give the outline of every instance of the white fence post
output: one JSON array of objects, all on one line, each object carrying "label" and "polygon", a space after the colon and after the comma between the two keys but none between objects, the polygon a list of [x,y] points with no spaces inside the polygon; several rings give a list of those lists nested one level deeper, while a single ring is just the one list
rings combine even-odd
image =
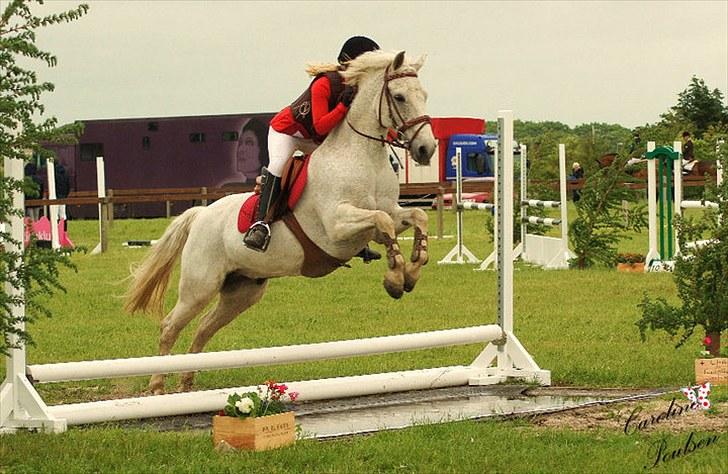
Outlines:
[{"label": "white fence post", "polygon": [[[0,432],[12,432],[20,428],[42,428],[55,432],[63,432],[66,428],[66,420],[59,420],[50,415],[47,407],[26,376],[26,349],[24,344],[20,343],[17,336],[13,334],[4,335],[11,346],[19,346],[9,350],[9,355],[6,359],[6,377],[0,389]],[[10,216],[9,235],[14,242],[3,242],[6,251],[23,255],[24,225],[23,219],[24,199],[22,192],[15,192],[13,196],[13,207],[21,214]],[[23,289],[6,283],[6,293],[17,301],[11,305],[11,315],[16,320],[15,328],[20,331],[25,331],[25,324],[22,319],[25,313]],[[24,177],[22,160],[4,158],[4,167],[6,176],[22,181]],[[22,265],[19,260],[16,265]]]}]

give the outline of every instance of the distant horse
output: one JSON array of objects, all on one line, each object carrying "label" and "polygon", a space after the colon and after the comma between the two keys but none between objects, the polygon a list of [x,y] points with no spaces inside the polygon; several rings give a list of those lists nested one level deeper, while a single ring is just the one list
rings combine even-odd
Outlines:
[{"label": "distant horse", "polygon": [[[425,59],[409,62],[403,52],[396,54],[377,51],[364,54],[353,60],[343,73],[346,83],[359,89],[346,118],[310,157],[307,185],[293,212],[305,234],[322,250],[342,264],[354,256],[373,240],[386,246],[388,267],[384,280],[384,288],[395,299],[412,290],[420,276],[421,267],[427,263],[427,214],[419,208],[403,208],[398,205],[399,181],[389,161],[387,142],[406,147],[416,163],[428,165],[436,144],[429,118],[425,113],[426,94],[416,76]],[[246,248],[236,225],[239,209],[250,193],[228,196],[207,207],[192,207],[173,221],[133,275],[125,306],[128,312],[152,310],[162,315],[164,297],[176,259],[181,255],[181,270],[178,301],[160,324],[160,355],[169,355],[182,329],[219,293],[217,305],[202,317],[189,352],[200,352],[215,333],[262,298],[268,278],[306,274],[303,247],[282,221],[272,223],[272,237],[265,254]],[[406,262],[400,251],[396,236],[412,225],[415,235],[411,257]],[[149,388],[155,394],[164,393],[164,374],[151,377]],[[192,387],[194,372],[182,374],[181,389],[188,390]],[[317,276],[329,273],[335,268],[323,268]]]},{"label": "distant horse", "polygon": [[[717,170],[715,166],[708,162],[702,161],[697,161],[687,171],[684,161],[683,164],[683,176],[700,177],[704,177],[706,174],[713,177],[717,176]],[[647,179],[647,170],[645,165],[641,166],[638,165],[630,167],[627,171],[633,178],[642,179]],[[600,169],[612,165],[617,156],[617,153],[606,153],[596,160]],[[641,160],[642,163],[646,163],[646,160]]]}]

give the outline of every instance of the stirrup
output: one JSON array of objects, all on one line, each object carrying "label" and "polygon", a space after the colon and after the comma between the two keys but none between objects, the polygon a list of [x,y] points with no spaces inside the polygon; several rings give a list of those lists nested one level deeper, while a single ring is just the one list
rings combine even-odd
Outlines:
[{"label": "stirrup", "polygon": [[[269,225],[263,221],[258,221],[253,223],[244,236],[243,242],[246,247],[259,252],[264,252],[267,250],[271,236],[271,230]],[[261,232],[266,232],[262,243],[258,240],[253,240],[254,235]]]}]

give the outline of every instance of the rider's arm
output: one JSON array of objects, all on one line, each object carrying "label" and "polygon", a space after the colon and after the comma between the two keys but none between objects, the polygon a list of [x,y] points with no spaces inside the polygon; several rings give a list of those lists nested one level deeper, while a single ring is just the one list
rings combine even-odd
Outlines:
[{"label": "rider's arm", "polygon": [[330,87],[330,83],[327,77],[323,76],[312,84],[311,89],[312,112],[313,126],[317,133],[321,135],[326,135],[343,119],[349,109],[343,103],[338,102],[332,110],[328,110],[329,98],[331,92]]}]

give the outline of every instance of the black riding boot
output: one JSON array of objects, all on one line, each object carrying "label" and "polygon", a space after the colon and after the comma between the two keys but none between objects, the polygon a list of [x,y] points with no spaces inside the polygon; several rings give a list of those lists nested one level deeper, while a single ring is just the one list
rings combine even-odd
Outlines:
[{"label": "black riding boot", "polygon": [[271,205],[275,202],[281,191],[281,178],[273,175],[264,168],[262,172],[262,189],[256,216],[256,221],[248,230],[245,235],[243,240],[246,247],[261,252],[266,252],[270,239],[270,228],[268,224],[263,221]]},{"label": "black riding boot", "polygon": [[381,259],[381,254],[378,252],[373,250],[367,246],[355,256],[363,259],[363,263],[368,263],[373,260],[377,260]]}]

